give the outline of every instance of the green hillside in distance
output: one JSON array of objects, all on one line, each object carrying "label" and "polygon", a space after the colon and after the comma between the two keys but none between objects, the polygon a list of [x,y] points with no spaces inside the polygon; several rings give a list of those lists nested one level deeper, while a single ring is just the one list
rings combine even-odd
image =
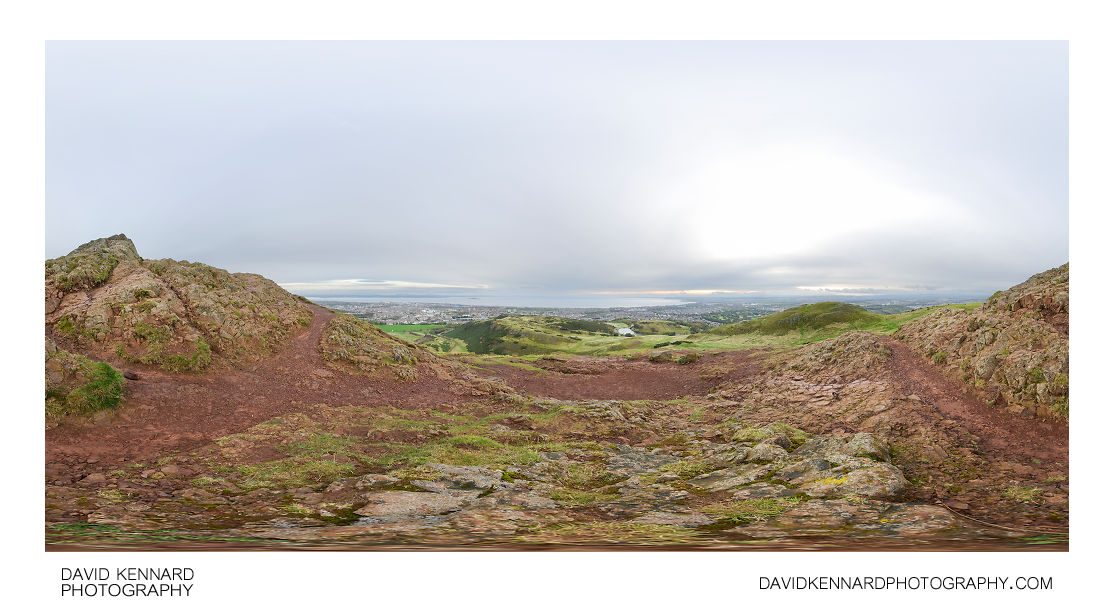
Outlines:
[{"label": "green hillside in distance", "polygon": [[822,302],[793,307],[777,313],[733,324],[713,328],[707,331],[709,334],[723,336],[755,333],[781,335],[796,331],[800,333],[818,332],[834,326],[842,326],[848,329],[862,329],[882,326],[885,321],[885,317],[851,304],[840,302]]},{"label": "green hillside in distance", "polygon": [[937,306],[889,315],[876,314],[855,305],[841,302],[829,301],[793,307],[780,312],[733,324],[711,328],[703,333],[687,337],[695,346],[708,347],[785,346],[800,345],[835,337],[852,330],[862,330],[889,335],[904,323],[923,317],[939,309],[960,309],[969,311],[979,307],[982,303]]}]

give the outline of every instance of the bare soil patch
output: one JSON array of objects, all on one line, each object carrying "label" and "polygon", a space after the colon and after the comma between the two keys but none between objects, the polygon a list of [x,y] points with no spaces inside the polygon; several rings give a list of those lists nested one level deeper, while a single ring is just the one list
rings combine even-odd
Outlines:
[{"label": "bare soil patch", "polygon": [[706,394],[718,385],[728,382],[743,382],[761,371],[760,352],[736,351],[705,355],[694,363],[652,362],[642,359],[579,357],[564,359],[558,365],[552,360],[539,360],[546,372],[525,369],[518,366],[463,359],[477,365],[485,375],[500,377],[510,386],[530,395],[570,400],[668,400],[686,396]]}]

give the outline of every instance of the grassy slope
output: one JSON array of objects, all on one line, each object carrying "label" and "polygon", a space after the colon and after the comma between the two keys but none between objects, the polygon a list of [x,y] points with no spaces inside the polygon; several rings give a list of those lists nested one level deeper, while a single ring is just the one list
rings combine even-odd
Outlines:
[{"label": "grassy slope", "polygon": [[850,329],[861,329],[882,326],[885,320],[883,316],[869,312],[857,306],[839,302],[822,302],[794,307],[773,314],[734,324],[718,327],[708,331],[710,335],[721,336],[755,333],[779,335],[795,332],[803,335],[844,325]]},{"label": "grassy slope", "polygon": [[[377,325],[378,328],[391,335],[402,340],[418,344],[435,343],[430,347],[446,353],[451,346],[451,343],[443,347],[435,346],[439,340],[438,333],[447,330],[453,326],[446,324],[393,324],[391,325]],[[461,345],[461,351],[466,350]]]},{"label": "grassy slope", "polygon": [[881,334],[890,334],[906,322],[921,318],[934,311],[944,308],[959,308],[969,311],[979,307],[981,303],[936,306],[892,315],[878,315],[847,303],[825,302],[796,307],[777,313],[732,325],[714,328],[705,333],[688,337],[697,349],[720,349],[758,347],[796,346],[836,337],[852,330],[864,330]]}]

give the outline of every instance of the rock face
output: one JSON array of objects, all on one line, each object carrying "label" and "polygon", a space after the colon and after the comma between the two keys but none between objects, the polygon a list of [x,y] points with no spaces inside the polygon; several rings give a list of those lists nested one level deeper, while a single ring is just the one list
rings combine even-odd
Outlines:
[{"label": "rock face", "polygon": [[953,309],[943,309],[903,326],[893,334],[917,349],[956,377],[971,385],[988,403],[1001,405],[1018,415],[1033,414],[1066,419],[1068,414],[1068,308],[1069,271],[1067,264],[1034,276],[1025,282],[993,296],[975,312]]},{"label": "rock face", "polygon": [[[782,497],[801,493],[814,498],[833,498],[851,495],[883,500],[897,500],[904,493],[908,483],[900,469],[889,463],[889,446],[884,440],[870,433],[858,433],[852,436],[818,436],[810,438],[791,452],[769,443],[759,443],[753,447],[743,463],[695,477],[686,483],[691,487],[711,491],[726,491],[750,485],[744,498]],[[766,496],[759,495],[757,487],[768,487],[773,485],[785,485],[784,489],[771,490]]]},{"label": "rock face", "polygon": [[111,356],[172,371],[204,370],[216,355],[228,361],[237,362],[265,356],[295,330],[310,323],[312,312],[306,304],[269,280],[255,274],[233,273],[197,263],[169,260],[145,260],[139,256],[132,241],[122,234],[85,243],[66,256],[45,262],[47,334],[61,345],[89,355]]}]

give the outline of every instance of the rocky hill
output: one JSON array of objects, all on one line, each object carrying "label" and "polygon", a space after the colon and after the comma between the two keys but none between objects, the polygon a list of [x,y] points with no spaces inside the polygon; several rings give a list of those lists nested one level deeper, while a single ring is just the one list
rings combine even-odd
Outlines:
[{"label": "rocky hill", "polygon": [[104,359],[113,356],[125,361],[154,366],[167,371],[198,371],[207,368],[215,357],[228,362],[237,363],[268,355],[294,331],[309,324],[313,313],[306,303],[260,275],[231,272],[198,263],[166,259],[150,260],[141,258],[131,240],[121,234],[88,242],[65,256],[45,262],[47,336],[66,349]]},{"label": "rocky hill", "polygon": [[1066,419],[1068,414],[1068,326],[1069,266],[1065,265],[1033,276],[1025,282],[995,294],[974,312],[952,309],[942,309],[902,326],[893,335],[929,357],[953,376],[971,385],[988,404],[1004,406],[1009,412],[1022,415],[1035,415]]}]

